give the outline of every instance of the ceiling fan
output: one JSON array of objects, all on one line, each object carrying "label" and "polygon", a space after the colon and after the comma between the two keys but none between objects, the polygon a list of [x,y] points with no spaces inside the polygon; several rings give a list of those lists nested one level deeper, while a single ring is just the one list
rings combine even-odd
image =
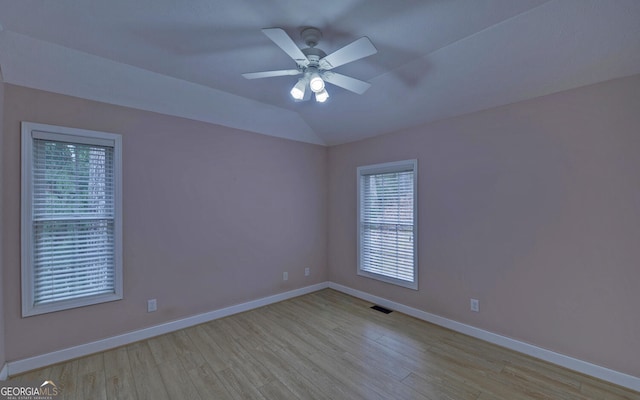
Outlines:
[{"label": "ceiling fan", "polygon": [[367,82],[331,71],[337,67],[377,53],[377,50],[367,37],[363,37],[328,55],[320,49],[315,47],[322,36],[321,32],[318,28],[308,27],[301,31],[301,37],[308,48],[300,49],[285,31],[280,28],[272,28],[262,29],[262,32],[296,62],[298,68],[292,69],[245,73],[241,75],[247,79],[255,79],[291,75],[303,75],[291,90],[291,96],[297,101],[305,101],[310,99],[313,92],[317,102],[325,102],[329,96],[325,86],[325,81],[361,95],[372,85]]}]

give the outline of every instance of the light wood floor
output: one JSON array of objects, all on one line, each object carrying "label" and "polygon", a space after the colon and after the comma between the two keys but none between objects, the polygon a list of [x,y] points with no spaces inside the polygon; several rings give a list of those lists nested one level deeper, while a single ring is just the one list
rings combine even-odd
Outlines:
[{"label": "light wood floor", "polygon": [[275,399],[279,400],[294,399],[442,399],[463,400],[578,399],[601,400],[640,399],[640,393],[632,392],[433,325],[396,312],[387,315],[370,309],[367,302],[328,289],[283,302],[43,369],[12,378],[13,383],[52,380],[63,389],[64,399]]}]

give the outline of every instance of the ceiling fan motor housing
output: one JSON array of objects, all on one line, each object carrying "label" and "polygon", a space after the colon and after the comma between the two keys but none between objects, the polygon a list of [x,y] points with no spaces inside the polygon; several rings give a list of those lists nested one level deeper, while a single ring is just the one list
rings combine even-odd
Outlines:
[{"label": "ceiling fan motor housing", "polygon": [[307,27],[301,31],[301,36],[305,44],[310,47],[315,47],[322,37],[322,33],[319,29],[312,27]]},{"label": "ceiling fan motor housing", "polygon": [[320,49],[312,47],[308,48],[302,49],[303,54],[305,54],[305,55],[309,61],[309,65],[313,65],[318,66],[319,60],[325,57],[326,53]]}]

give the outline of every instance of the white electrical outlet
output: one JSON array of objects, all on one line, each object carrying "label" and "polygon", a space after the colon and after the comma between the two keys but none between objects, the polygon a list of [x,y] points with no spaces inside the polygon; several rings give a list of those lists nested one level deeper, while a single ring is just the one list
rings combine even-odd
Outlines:
[{"label": "white electrical outlet", "polygon": [[479,312],[479,301],[480,300],[471,298],[470,301],[470,310],[474,312]]},{"label": "white electrical outlet", "polygon": [[306,267],[304,271],[305,276],[309,276],[310,274],[310,268],[308,267]]},{"label": "white electrical outlet", "polygon": [[288,279],[288,272],[283,272],[283,281],[287,281]]},{"label": "white electrical outlet", "polygon": [[155,299],[149,299],[147,302],[147,311],[150,312],[155,312],[157,309],[157,300]]}]

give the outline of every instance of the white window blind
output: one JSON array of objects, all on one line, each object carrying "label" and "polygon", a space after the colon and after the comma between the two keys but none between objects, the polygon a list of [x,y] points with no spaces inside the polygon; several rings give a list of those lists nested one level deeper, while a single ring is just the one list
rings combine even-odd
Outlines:
[{"label": "white window blind", "polygon": [[417,289],[416,250],[416,178],[416,160],[391,163],[358,168],[359,184],[359,274],[407,287]]},{"label": "white window blind", "polygon": [[83,131],[85,136],[79,136],[77,130],[72,130],[75,135],[29,129],[26,136],[23,128],[23,140],[30,141],[30,163],[24,172],[28,181],[30,210],[28,236],[23,238],[26,251],[27,265],[23,265],[23,287],[28,295],[23,301],[23,314],[28,315],[108,301],[121,298],[119,213],[117,197],[119,179],[116,141],[111,139],[111,134]]}]

